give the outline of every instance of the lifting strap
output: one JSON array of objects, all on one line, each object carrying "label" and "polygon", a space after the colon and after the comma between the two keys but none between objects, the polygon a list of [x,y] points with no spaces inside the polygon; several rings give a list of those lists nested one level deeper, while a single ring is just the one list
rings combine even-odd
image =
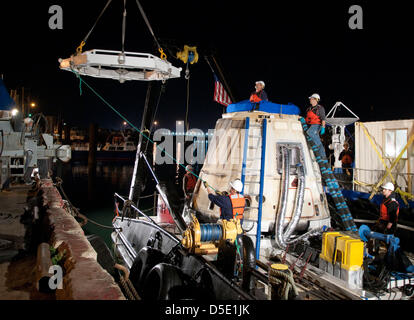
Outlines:
[{"label": "lifting strap", "polygon": [[124,0],[124,9],[123,14],[122,31],[122,54],[124,54],[124,44],[125,40],[126,26],[126,17],[127,13],[126,8],[126,0]]},{"label": "lifting strap", "polygon": [[77,54],[82,53],[83,46],[85,45],[87,40],[99,21],[103,14],[105,12],[109,5],[112,1],[113,0],[108,0],[108,1],[98,17],[94,24],[90,30],[84,38],[81,43],[76,50]]},{"label": "lifting strap", "polygon": [[147,17],[139,1],[140,0],[136,0],[137,5],[146,24],[148,28],[154,39],[154,40],[158,47],[158,49],[161,54],[161,59],[166,60],[167,57],[157,39],[155,35]]}]

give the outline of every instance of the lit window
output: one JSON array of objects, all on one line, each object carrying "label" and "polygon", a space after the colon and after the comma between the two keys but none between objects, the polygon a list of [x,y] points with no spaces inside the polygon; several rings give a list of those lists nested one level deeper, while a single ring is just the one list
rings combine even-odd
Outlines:
[{"label": "lit window", "polygon": [[[407,129],[399,129],[395,130],[384,130],[385,134],[385,156],[389,158],[397,158],[398,156],[406,145],[407,143]],[[407,149],[403,154],[402,158],[407,158]]]}]

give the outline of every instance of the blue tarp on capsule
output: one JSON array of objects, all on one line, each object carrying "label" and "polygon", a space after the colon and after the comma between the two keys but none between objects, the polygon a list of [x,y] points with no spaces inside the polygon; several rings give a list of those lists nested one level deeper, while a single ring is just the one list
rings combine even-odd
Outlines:
[{"label": "blue tarp on capsule", "polygon": [[[290,104],[286,105],[273,103],[268,101],[261,101],[257,110],[255,111],[259,111],[271,113],[291,115],[300,115],[300,109],[296,105]],[[251,103],[248,99],[240,102],[228,105],[227,109],[227,113],[238,112],[251,111],[257,103]]]},{"label": "blue tarp on capsule", "polygon": [[16,105],[14,101],[10,96],[6,88],[2,79],[0,77],[0,110],[10,110],[11,108],[12,107]]},{"label": "blue tarp on capsule", "polygon": [[[352,201],[355,201],[359,199],[366,199],[368,200],[370,196],[370,193],[361,192],[350,190],[345,189],[341,190],[344,197]],[[384,196],[380,194],[375,194],[372,200],[370,200],[371,202],[375,204],[379,207],[381,204],[383,200]],[[400,208],[407,208],[407,207],[399,195],[396,195],[396,200],[399,202]],[[408,207],[410,208],[414,208],[414,202],[412,201],[408,201]]]}]

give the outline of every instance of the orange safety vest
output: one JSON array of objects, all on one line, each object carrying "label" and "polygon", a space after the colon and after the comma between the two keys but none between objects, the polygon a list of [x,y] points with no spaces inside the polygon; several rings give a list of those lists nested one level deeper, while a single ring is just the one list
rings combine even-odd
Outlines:
[{"label": "orange safety vest", "polygon": [[[387,208],[386,204],[387,204],[392,201],[394,201],[398,203],[394,198],[389,198],[389,199],[383,202],[380,207],[380,220],[389,221],[388,209]],[[396,216],[396,222],[398,219],[399,211],[399,207],[398,205]]]},{"label": "orange safety vest", "polygon": [[250,102],[254,103],[258,103],[258,102],[262,101],[261,96],[263,91],[260,91],[258,96],[257,92],[252,93],[250,97]]},{"label": "orange safety vest", "polygon": [[236,219],[243,219],[243,215],[245,206],[245,199],[243,195],[239,194],[235,194],[233,195],[229,195],[230,200],[232,205],[233,218]]},{"label": "orange safety vest", "polygon": [[306,123],[309,125],[317,124],[321,124],[321,120],[319,116],[318,116],[311,110],[313,110],[312,108],[307,112],[306,119]]},{"label": "orange safety vest", "polygon": [[352,158],[349,154],[345,154],[342,158],[342,163],[345,164],[352,164]]}]

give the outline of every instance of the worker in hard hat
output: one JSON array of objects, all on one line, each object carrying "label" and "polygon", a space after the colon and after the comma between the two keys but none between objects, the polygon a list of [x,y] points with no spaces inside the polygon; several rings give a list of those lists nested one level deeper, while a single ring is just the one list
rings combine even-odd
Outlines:
[{"label": "worker in hard hat", "polygon": [[320,153],[323,158],[326,158],[324,147],[320,139],[320,134],[323,135],[325,134],[326,119],[324,107],[319,104],[321,99],[319,94],[314,94],[309,97],[310,105],[306,112],[306,122],[310,128],[307,131],[307,133],[312,139],[318,148]]},{"label": "worker in hard hat", "polygon": [[397,224],[399,212],[399,203],[395,198],[394,189],[394,185],[390,182],[389,182],[382,186],[382,194],[385,196],[380,206],[380,215],[379,219],[376,223],[372,229],[373,231],[388,234],[394,234],[397,228]]},{"label": "worker in hard hat", "polygon": [[249,99],[251,103],[254,103],[252,110],[257,110],[261,101],[268,101],[268,98],[266,92],[264,91],[265,83],[262,81],[257,81],[255,84],[255,91],[250,95],[250,99]]},{"label": "worker in hard hat", "polygon": [[214,192],[210,187],[207,182],[204,182],[204,186],[206,187],[208,194],[208,199],[220,208],[220,219],[224,220],[239,219],[242,224],[243,219],[243,215],[246,202],[244,197],[241,193],[243,189],[243,184],[239,178],[229,183],[230,190],[228,195],[217,195],[213,194]]},{"label": "worker in hard hat", "polygon": [[183,178],[183,189],[185,197],[187,201],[191,199],[193,193],[197,182],[197,179],[192,172],[193,172],[193,168],[191,165],[187,165],[186,168],[186,172]]}]

